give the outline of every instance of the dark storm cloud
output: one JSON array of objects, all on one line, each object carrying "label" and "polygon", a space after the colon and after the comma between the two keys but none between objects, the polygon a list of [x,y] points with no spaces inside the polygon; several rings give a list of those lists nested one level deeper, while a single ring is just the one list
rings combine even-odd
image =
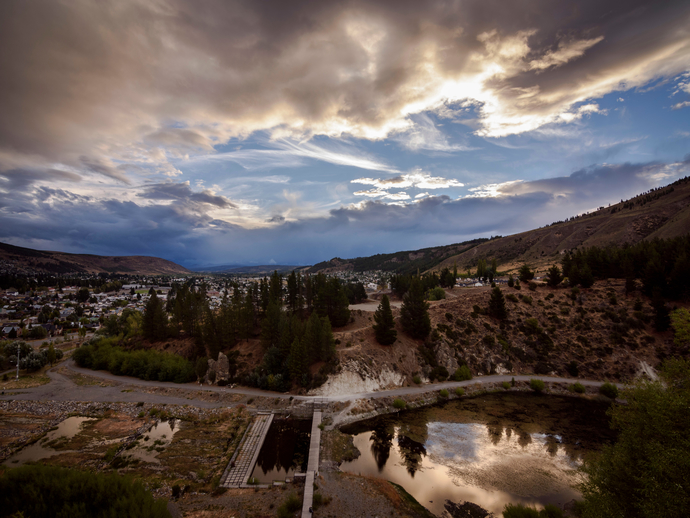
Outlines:
[{"label": "dark storm cloud", "polygon": [[13,169],[5,171],[0,170],[0,190],[5,190],[9,192],[21,192],[30,186],[37,182],[54,181],[78,182],[82,179],[79,175],[71,172],[53,169],[29,169],[23,168],[21,169]]},{"label": "dark storm cloud", "polygon": [[207,190],[200,192],[193,192],[188,182],[176,183],[163,183],[147,186],[143,192],[138,194],[139,197],[155,200],[167,200],[188,201],[213,205],[220,208],[235,208],[237,207],[224,196],[218,196]]}]

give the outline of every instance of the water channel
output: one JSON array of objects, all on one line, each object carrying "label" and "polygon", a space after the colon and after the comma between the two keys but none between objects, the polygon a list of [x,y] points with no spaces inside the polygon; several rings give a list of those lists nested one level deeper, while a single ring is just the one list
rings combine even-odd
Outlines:
[{"label": "water channel", "polygon": [[500,517],[506,503],[524,503],[540,507],[548,503],[563,504],[580,495],[572,486],[582,480],[577,470],[585,455],[614,440],[606,414],[608,404],[588,399],[515,393],[504,393],[453,401],[430,407],[375,418],[342,428],[344,432],[352,434],[361,455],[358,459],[340,465],[343,471],[387,479],[401,485],[423,505],[439,517],[443,513],[446,500],[457,502],[473,502]]}]

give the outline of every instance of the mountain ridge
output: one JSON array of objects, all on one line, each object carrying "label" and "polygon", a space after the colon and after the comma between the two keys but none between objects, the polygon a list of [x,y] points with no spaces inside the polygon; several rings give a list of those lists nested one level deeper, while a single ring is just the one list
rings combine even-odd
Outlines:
[{"label": "mountain ridge", "polygon": [[0,242],[0,264],[6,268],[9,266],[17,272],[29,273],[78,274],[95,274],[102,273],[125,274],[160,275],[189,274],[189,270],[169,260],[150,256],[103,256],[92,254],[76,254],[54,251],[45,251],[16,246]]}]

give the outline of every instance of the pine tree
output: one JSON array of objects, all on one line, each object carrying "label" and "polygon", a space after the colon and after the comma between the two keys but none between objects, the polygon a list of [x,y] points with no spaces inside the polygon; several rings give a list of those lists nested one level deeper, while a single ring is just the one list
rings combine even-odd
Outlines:
[{"label": "pine tree", "polygon": [[379,306],[374,315],[374,319],[376,323],[373,327],[374,329],[377,342],[382,345],[392,345],[396,340],[397,336],[397,332],[395,329],[395,323],[388,296],[384,295]]},{"label": "pine tree", "polygon": [[532,272],[527,264],[523,264],[520,269],[518,273],[519,278],[521,282],[525,283],[528,282],[534,278],[534,272]]},{"label": "pine tree", "polygon": [[548,271],[548,279],[547,284],[551,287],[556,287],[560,284],[563,279],[560,269],[556,265],[552,265],[552,267]]},{"label": "pine tree", "polygon": [[490,315],[500,320],[505,320],[508,315],[504,297],[498,285],[497,287],[493,288],[491,296],[489,303],[488,311]]},{"label": "pine tree", "polygon": [[288,361],[288,366],[292,379],[300,384],[304,376],[304,375],[308,373],[308,363],[307,352],[304,343],[297,338],[296,337],[292,344],[290,354]]},{"label": "pine tree", "polygon": [[152,341],[156,341],[164,339],[167,331],[166,326],[167,322],[167,318],[164,312],[163,305],[154,290],[146,305],[143,318],[143,333],[145,338]]},{"label": "pine tree", "polygon": [[425,301],[423,287],[420,280],[415,277],[412,281],[408,290],[403,299],[403,303],[401,309],[401,323],[404,331],[411,337],[421,339],[425,338],[431,332],[431,325],[428,313],[429,304]]}]

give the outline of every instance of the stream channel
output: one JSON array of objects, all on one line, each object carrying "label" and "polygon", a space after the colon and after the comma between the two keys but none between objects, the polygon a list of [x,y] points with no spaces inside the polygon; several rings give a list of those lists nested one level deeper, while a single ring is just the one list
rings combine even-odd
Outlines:
[{"label": "stream channel", "polygon": [[598,450],[615,439],[615,434],[610,430],[606,413],[609,403],[582,398],[539,395],[528,393],[502,393],[451,401],[429,407],[381,416],[345,426],[341,430],[354,436],[354,443],[361,453],[359,459],[341,464],[342,471],[387,479],[402,486],[423,505],[439,517],[443,513],[446,499],[457,503],[472,502],[500,517],[506,503],[523,503],[539,507],[551,503],[561,505],[579,497],[579,492],[571,486],[583,480],[577,470],[586,454]]}]

